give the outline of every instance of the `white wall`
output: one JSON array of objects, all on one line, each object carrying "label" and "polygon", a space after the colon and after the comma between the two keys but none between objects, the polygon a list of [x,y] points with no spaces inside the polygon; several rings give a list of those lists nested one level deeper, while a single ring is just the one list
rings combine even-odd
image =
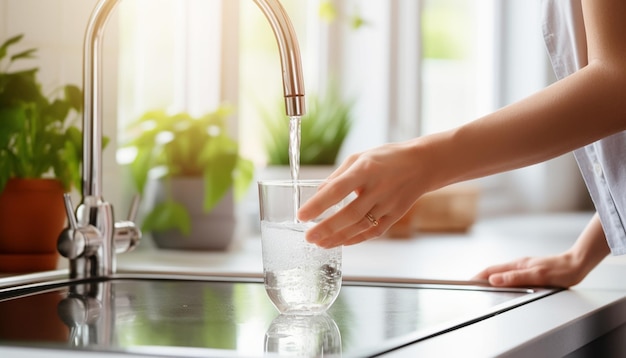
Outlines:
[{"label": "white wall", "polygon": [[[89,17],[97,0],[0,0],[0,42],[18,34],[25,34],[24,38],[19,45],[20,49],[37,48],[37,59],[29,61],[28,67],[40,67],[39,78],[45,91],[51,91],[59,86],[70,83],[82,86],[83,40]],[[115,161],[117,109],[117,23],[115,13],[108,25],[105,37],[104,82],[104,134],[112,139],[104,154],[103,173],[104,171],[103,187],[105,199],[117,207],[118,216],[125,216],[126,209],[122,208],[121,213],[118,204],[121,200],[119,169]]]}]

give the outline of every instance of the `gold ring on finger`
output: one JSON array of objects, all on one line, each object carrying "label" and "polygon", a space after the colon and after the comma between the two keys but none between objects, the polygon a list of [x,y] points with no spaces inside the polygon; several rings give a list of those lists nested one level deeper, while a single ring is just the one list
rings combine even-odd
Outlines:
[{"label": "gold ring on finger", "polygon": [[379,224],[378,219],[377,221],[369,211],[368,213],[366,213],[365,217],[369,220],[373,227],[374,226],[378,226]]}]

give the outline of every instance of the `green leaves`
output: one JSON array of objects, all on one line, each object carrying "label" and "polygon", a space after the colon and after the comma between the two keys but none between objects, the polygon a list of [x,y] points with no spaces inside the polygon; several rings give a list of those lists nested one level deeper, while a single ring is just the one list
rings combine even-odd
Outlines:
[{"label": "green leaves", "polygon": [[64,89],[65,99],[71,108],[79,112],[83,111],[83,94],[80,88],[76,86],[72,85],[67,85],[62,89]]},{"label": "green leaves", "polygon": [[[128,128],[133,137],[124,147],[136,149],[136,155],[130,166],[131,174],[138,191],[143,194],[147,185],[150,174],[161,170],[159,177],[169,178],[174,177],[202,177],[204,182],[203,209],[209,213],[222,199],[229,189],[234,188],[236,198],[242,197],[252,180],[254,168],[252,162],[238,156],[238,143],[227,134],[226,119],[231,113],[230,108],[223,106],[198,118],[184,112],[170,115],[160,110],[146,112]],[[170,229],[177,229],[186,234],[188,226],[184,216],[188,214],[186,208],[170,199],[154,207],[144,221],[145,231],[164,231]]]},{"label": "green leaves", "polygon": [[322,1],[320,4],[318,12],[319,12],[319,17],[324,20],[330,23],[336,19],[338,15],[335,6],[332,2],[333,1]]},{"label": "green leaves", "polygon": [[325,0],[320,3],[318,11],[318,14],[321,19],[329,23],[331,23],[338,19],[347,18],[347,22],[353,30],[357,30],[364,26],[368,25],[368,22],[359,14],[358,9],[351,14],[342,14],[337,8],[333,1]]},{"label": "green leaves", "polygon": [[156,205],[153,209],[144,219],[142,225],[142,230],[146,232],[159,232],[173,229],[177,229],[185,235],[189,235],[191,231],[191,218],[186,208],[180,204],[170,200]]},{"label": "green leaves", "polygon": [[23,38],[23,34],[20,34],[6,40],[1,46],[0,44],[0,60],[2,60],[6,57],[8,52],[8,48],[12,45],[18,42]]},{"label": "green leaves", "polygon": [[0,47],[0,85],[0,193],[11,177],[36,178],[52,176],[60,180],[67,191],[74,185],[80,187],[80,163],[82,155],[82,135],[80,130],[72,124],[72,117],[79,119],[82,108],[83,93],[77,86],[71,85],[62,86],[50,96],[44,94],[37,79],[38,68],[12,72],[8,70],[15,60],[32,58],[37,49],[31,49],[15,53],[9,56],[11,46],[19,42],[24,36],[19,35],[6,40]]},{"label": "green leaves", "polygon": [[237,164],[235,172],[233,173],[234,177],[234,192],[236,200],[241,200],[246,194],[248,188],[253,179],[254,175],[254,165],[251,161],[239,158]]},{"label": "green leaves", "polygon": [[[336,88],[331,85],[323,96],[313,95],[309,96],[307,114],[301,118],[301,140],[300,165],[334,165],[342,145],[350,130],[352,124],[351,111],[354,101],[342,99]],[[263,117],[265,133],[264,142],[269,165],[289,165],[289,121],[282,113],[283,109],[282,104],[275,112],[265,113]]]},{"label": "green leaves", "polygon": [[203,173],[205,197],[204,198],[204,209],[207,213],[214,207],[234,184],[233,174],[238,160],[238,146],[233,140],[225,136],[219,136],[207,141],[199,157],[200,163],[204,163],[204,169]]}]

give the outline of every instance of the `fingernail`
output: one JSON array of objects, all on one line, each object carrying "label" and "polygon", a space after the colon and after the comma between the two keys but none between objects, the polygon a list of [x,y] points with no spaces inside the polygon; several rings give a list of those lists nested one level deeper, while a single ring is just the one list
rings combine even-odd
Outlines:
[{"label": "fingernail", "polygon": [[322,248],[323,249],[330,249],[334,248],[334,245],[330,244],[332,243],[324,242],[319,242],[321,243],[317,243],[318,247]]},{"label": "fingernail", "polygon": [[307,241],[311,243],[315,243],[320,240],[320,235],[316,233],[308,233],[306,236]]},{"label": "fingernail", "polygon": [[504,284],[504,278],[501,276],[503,275],[493,275],[489,277],[489,283],[494,286],[499,286]]},{"label": "fingernail", "polygon": [[303,221],[309,221],[308,217],[307,219],[306,211],[302,211],[301,209],[297,212],[297,216],[298,220]]}]

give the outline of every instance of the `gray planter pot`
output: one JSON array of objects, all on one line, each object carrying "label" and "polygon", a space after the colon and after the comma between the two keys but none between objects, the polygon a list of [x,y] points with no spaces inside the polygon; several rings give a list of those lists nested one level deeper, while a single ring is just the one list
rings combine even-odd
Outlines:
[{"label": "gray planter pot", "polygon": [[[202,178],[173,178],[169,184],[174,200],[187,207],[192,220],[190,236],[186,236],[177,230],[171,230],[163,232],[153,232],[152,237],[157,247],[167,249],[190,250],[225,250],[231,244],[236,224],[235,220],[234,201],[232,190],[227,193],[220,203],[209,213],[205,213],[203,209],[203,198],[204,192]],[[151,202],[155,204],[163,201],[166,197],[166,190],[165,185],[161,180],[151,183],[152,190],[147,193],[153,198]]]}]

